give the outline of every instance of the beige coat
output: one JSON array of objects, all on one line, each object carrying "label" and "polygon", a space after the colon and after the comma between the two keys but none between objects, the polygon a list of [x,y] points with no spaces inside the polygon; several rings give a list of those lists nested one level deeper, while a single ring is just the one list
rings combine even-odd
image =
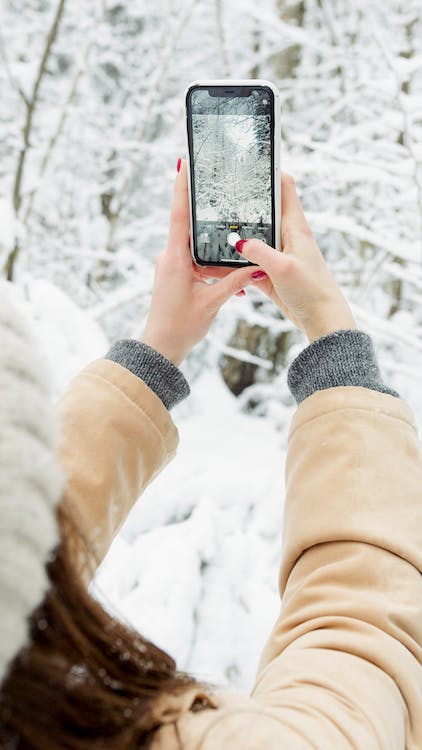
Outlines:
[{"label": "beige coat", "polygon": [[[297,750],[422,750],[422,461],[416,426],[410,408],[402,399],[361,387],[345,386],[318,391],[300,403],[292,419],[288,439],[283,547],[279,580],[282,603],[280,614],[262,652],[255,682],[250,697],[226,691],[210,696],[210,707],[198,712],[188,710],[199,691],[191,690],[181,698],[167,699],[161,707],[163,724],[154,739],[153,750]],[[61,440],[60,459],[68,475],[66,503],[93,544],[97,563],[103,559],[114,536],[141,492],[175,455],[179,434],[163,402],[134,374],[112,361],[99,359],[88,366],[74,380],[60,403]]]}]

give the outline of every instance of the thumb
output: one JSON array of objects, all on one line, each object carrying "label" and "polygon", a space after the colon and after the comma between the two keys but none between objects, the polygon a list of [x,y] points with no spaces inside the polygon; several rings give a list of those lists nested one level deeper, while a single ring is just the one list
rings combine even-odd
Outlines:
[{"label": "thumb", "polygon": [[252,273],[256,272],[256,268],[252,267],[247,267],[230,272],[227,276],[211,286],[209,290],[210,304],[216,311],[232,296],[236,294],[240,291],[247,285],[255,281],[252,277]]},{"label": "thumb", "polygon": [[284,261],[285,257],[283,252],[276,250],[263,241],[256,239],[240,240],[236,245],[237,252],[242,255],[245,259],[257,264],[273,279],[277,278],[284,266]]}]

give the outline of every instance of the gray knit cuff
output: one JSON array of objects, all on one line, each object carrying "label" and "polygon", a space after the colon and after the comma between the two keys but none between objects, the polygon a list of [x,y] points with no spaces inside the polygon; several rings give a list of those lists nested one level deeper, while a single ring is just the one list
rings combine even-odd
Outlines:
[{"label": "gray knit cuff", "polygon": [[313,341],[294,359],[289,368],[287,380],[289,389],[298,404],[316,391],[338,386],[361,386],[392,395],[401,398],[397,392],[385,386],[381,378],[371,338],[367,333],[356,329],[341,329]]},{"label": "gray knit cuff", "polygon": [[188,383],[180,370],[163,355],[145,343],[130,339],[123,339],[116,342],[104,357],[125,367],[145,382],[147,386],[156,393],[168,410],[180,402],[190,394],[190,388]]}]

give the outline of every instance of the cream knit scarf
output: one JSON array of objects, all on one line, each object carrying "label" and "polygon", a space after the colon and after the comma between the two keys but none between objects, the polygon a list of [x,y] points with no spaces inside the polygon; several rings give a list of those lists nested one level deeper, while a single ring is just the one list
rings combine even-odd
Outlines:
[{"label": "cream knit scarf", "polygon": [[47,367],[31,321],[12,284],[0,281],[0,684],[6,675],[11,662],[28,640],[28,617],[33,609],[40,604],[49,586],[45,564],[60,538],[54,511],[60,500],[64,484],[63,476],[55,458],[56,431],[54,410]]}]

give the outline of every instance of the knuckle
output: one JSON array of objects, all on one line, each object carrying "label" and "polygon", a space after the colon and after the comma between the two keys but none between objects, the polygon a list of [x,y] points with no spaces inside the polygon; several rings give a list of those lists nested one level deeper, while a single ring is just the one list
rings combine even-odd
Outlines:
[{"label": "knuckle", "polygon": [[290,255],[283,254],[283,275],[284,277],[294,272],[298,266],[297,259]]}]

